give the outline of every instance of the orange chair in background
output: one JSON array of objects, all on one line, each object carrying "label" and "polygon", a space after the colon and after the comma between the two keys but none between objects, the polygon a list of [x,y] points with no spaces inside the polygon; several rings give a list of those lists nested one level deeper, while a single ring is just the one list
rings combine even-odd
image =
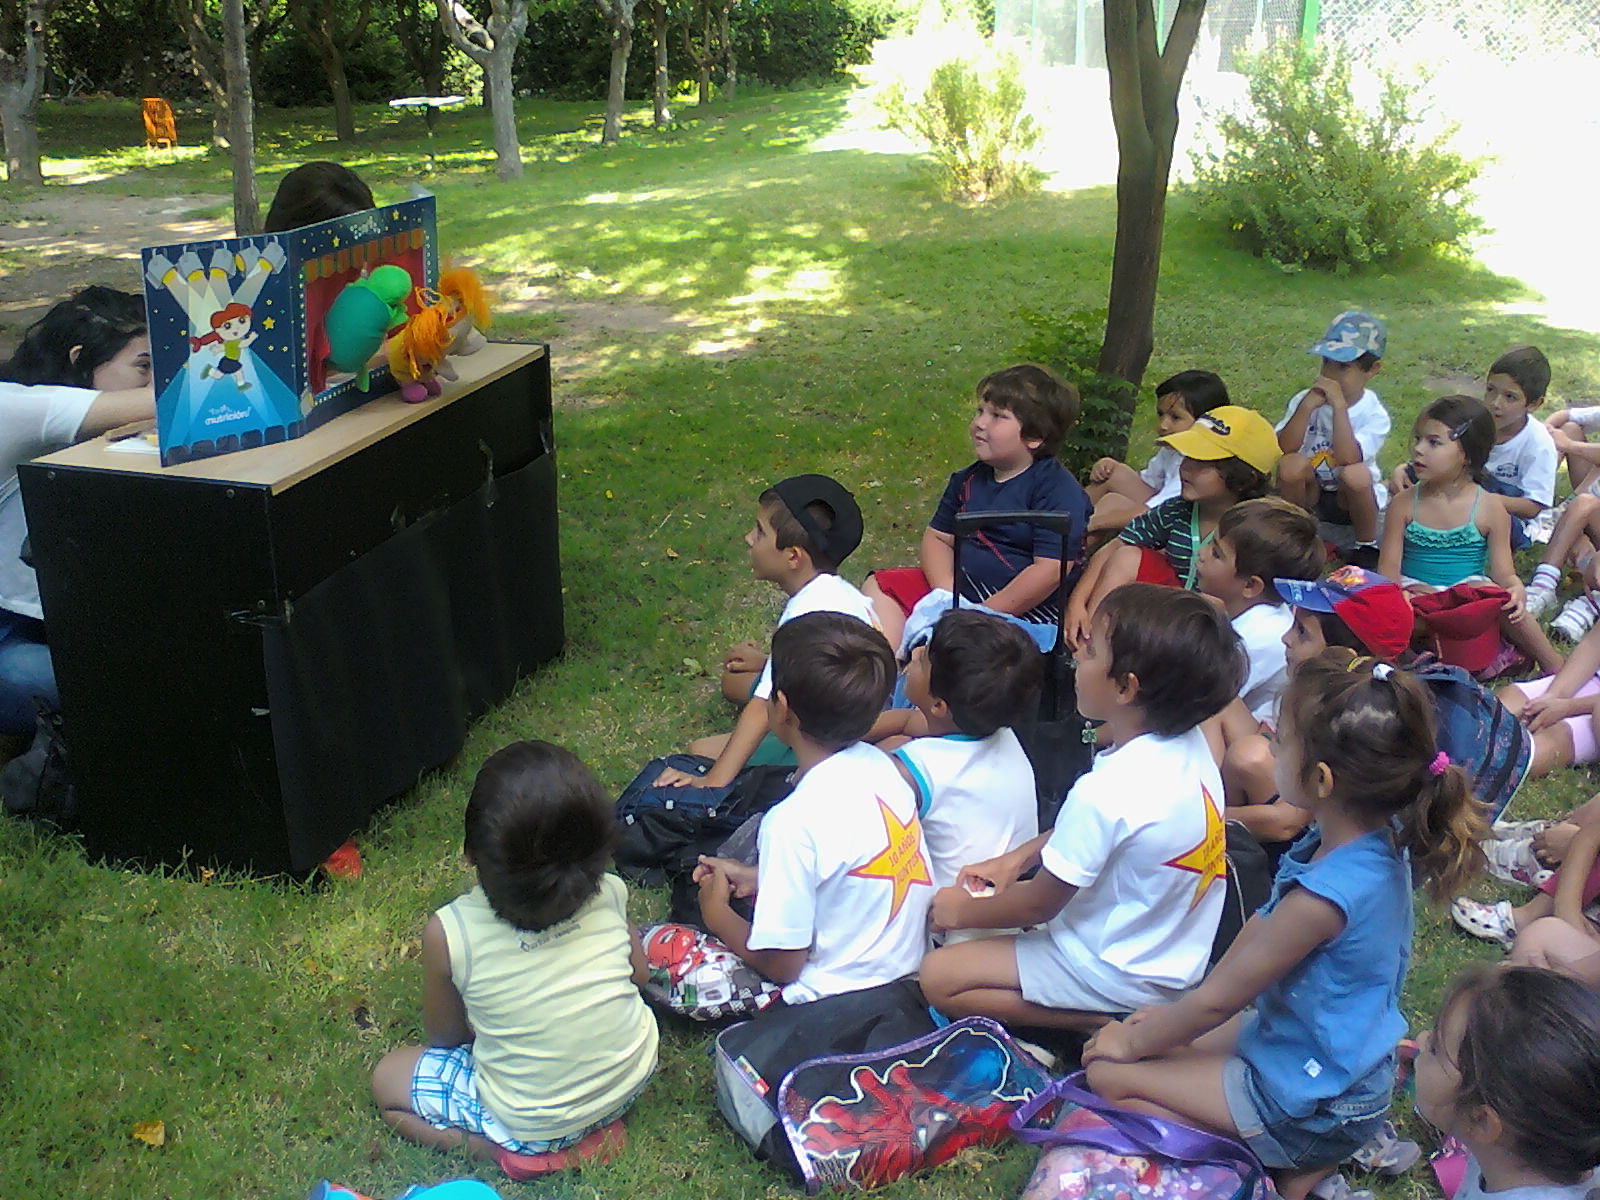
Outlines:
[{"label": "orange chair in background", "polygon": [[148,97],[142,99],[142,113],[148,148],[172,149],[177,143],[175,118],[171,105],[165,98]]}]

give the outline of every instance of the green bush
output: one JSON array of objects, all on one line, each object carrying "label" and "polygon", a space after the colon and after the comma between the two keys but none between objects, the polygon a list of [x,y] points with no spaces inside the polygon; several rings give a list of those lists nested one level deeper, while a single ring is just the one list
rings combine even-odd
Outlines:
[{"label": "green bush", "polygon": [[1352,92],[1350,64],[1340,52],[1309,51],[1288,41],[1246,62],[1251,112],[1219,118],[1222,152],[1196,155],[1196,192],[1202,213],[1220,219],[1256,253],[1288,266],[1308,266],[1344,272],[1420,252],[1458,247],[1483,225],[1470,210],[1469,188],[1482,166],[1450,149],[1453,127],[1431,138],[1421,132],[1429,110],[1421,93],[1425,83],[1380,73],[1377,111],[1362,109]]},{"label": "green bush", "polygon": [[983,65],[963,58],[942,62],[932,70],[925,89],[913,98],[903,81],[890,84],[879,102],[887,125],[927,145],[942,183],[950,194],[977,202],[1037,186],[1041,175],[1027,159],[1042,135],[1036,121],[1022,112],[1026,98],[1020,61],[1010,52],[999,52]]},{"label": "green bush", "polygon": [[1058,457],[1080,480],[1087,480],[1090,468],[1102,457],[1125,458],[1137,389],[1124,379],[1099,372],[1098,362],[1107,316],[1106,310],[1080,309],[1057,315],[1026,309],[1018,314],[1031,331],[1017,350],[1021,358],[1048,366],[1077,387],[1083,400],[1081,414]]}]

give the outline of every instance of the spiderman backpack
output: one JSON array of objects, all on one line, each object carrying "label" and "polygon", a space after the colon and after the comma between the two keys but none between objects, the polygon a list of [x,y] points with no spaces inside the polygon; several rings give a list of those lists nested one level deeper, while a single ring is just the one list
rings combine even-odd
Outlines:
[{"label": "spiderman backpack", "polygon": [[794,1006],[776,1008],[718,1035],[714,1052],[719,1110],[758,1156],[784,1168],[813,1194],[826,1190],[866,1190],[938,1166],[968,1147],[997,1145],[1009,1140],[1012,1113],[1050,1086],[1051,1076],[1015,1044],[999,1024],[976,1016],[936,1029],[915,983],[901,981]]}]

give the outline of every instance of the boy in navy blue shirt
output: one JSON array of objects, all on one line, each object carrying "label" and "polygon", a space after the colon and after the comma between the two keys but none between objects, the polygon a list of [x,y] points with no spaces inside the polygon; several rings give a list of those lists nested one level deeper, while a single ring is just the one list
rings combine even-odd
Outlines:
[{"label": "boy in navy blue shirt", "polygon": [[989,374],[977,386],[978,410],[969,427],[977,461],[952,475],[922,540],[919,567],[876,571],[863,588],[892,647],[899,645],[907,617],[918,600],[934,588],[955,591],[954,533],[958,512],[1065,511],[1073,518],[1066,546],[1058,535],[1021,522],[986,528],[973,538],[963,556],[960,597],[1030,621],[1054,624],[1061,620],[1056,598],[1063,570],[1074,580],[1082,566],[1084,532],[1092,505],[1076,478],[1054,457],[1081,410],[1077,390],[1043,366],[1025,363]]}]

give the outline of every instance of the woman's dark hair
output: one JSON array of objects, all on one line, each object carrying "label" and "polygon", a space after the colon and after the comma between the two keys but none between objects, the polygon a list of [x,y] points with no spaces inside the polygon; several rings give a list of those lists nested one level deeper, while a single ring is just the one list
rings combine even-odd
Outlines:
[{"label": "woman's dark hair", "polygon": [[1450,437],[1460,445],[1467,462],[1468,471],[1472,478],[1481,482],[1482,474],[1495,444],[1496,428],[1493,416],[1479,398],[1462,395],[1450,395],[1434,401],[1423,409],[1417,419],[1415,427],[1418,431],[1424,421],[1437,420],[1449,430]]},{"label": "woman's dark hair", "polygon": [[1197,417],[1218,407],[1229,405],[1230,400],[1226,385],[1220,377],[1213,372],[1202,370],[1185,370],[1177,373],[1158,384],[1155,389],[1156,399],[1175,394],[1179,396],[1192,417]]},{"label": "woman's dark hair", "polygon": [[1573,1184],[1600,1163],[1600,996],[1581,981],[1544,968],[1477,965],[1456,978],[1440,1007],[1436,1030],[1458,1006],[1463,1014],[1462,1035],[1454,1058],[1460,1082],[1452,1105],[1459,1110],[1485,1106],[1498,1116],[1509,1142],[1506,1147],[1519,1162],[1558,1183]]},{"label": "woman's dark hair", "polygon": [[614,846],[616,827],[614,804],[588,769],[571,751],[544,741],[519,741],[492,754],[478,772],[465,813],[464,847],[477,869],[479,882],[495,914],[519,930],[540,931],[573,916],[596,892]]},{"label": "woman's dark hair", "polygon": [[1018,626],[997,616],[968,609],[949,611],[936,624],[927,648],[930,695],[945,702],[959,731],[970,737],[987,738],[1001,728],[1016,725],[1037,707],[1043,671],[1041,652],[1033,639]]},{"label": "woman's dark hair", "polygon": [[1143,709],[1149,731],[1166,737],[1183,733],[1219,712],[1238,695],[1247,675],[1247,659],[1239,637],[1219,608],[1198,593],[1152,584],[1130,583],[1111,590],[1095,611],[1094,620],[1105,620],[1108,636],[1110,677],[1120,685],[1131,673],[1139,682],[1135,703]]},{"label": "woman's dark hair", "polygon": [[864,737],[883,708],[896,678],[895,659],[882,633],[858,619],[835,612],[822,611],[805,614],[779,625],[771,642],[772,693],[782,692],[802,734],[822,746],[839,749]]},{"label": "woman's dark hair", "polygon": [[375,207],[373,195],[367,185],[350,169],[334,162],[319,160],[306,163],[288,172],[280,182],[265,219],[264,233],[276,233],[318,223]]},{"label": "woman's dark hair", "polygon": [[1332,770],[1340,803],[1378,828],[1395,822],[1399,845],[1410,852],[1416,880],[1425,881],[1435,901],[1447,897],[1480,874],[1485,863],[1477,842],[1488,835],[1483,805],[1472,795],[1470,780],[1462,766],[1440,758],[1433,707],[1425,688],[1409,672],[1333,647],[1297,666],[1280,701],[1279,735],[1297,738],[1302,750],[1300,762],[1307,785],[1321,762]]},{"label": "woman's dark hair", "polygon": [[91,388],[96,370],[119,354],[131,340],[144,334],[147,329],[142,297],[94,284],[55,304],[45,315],[28,328],[11,359],[0,365],[0,380],[21,384],[51,384]]}]

